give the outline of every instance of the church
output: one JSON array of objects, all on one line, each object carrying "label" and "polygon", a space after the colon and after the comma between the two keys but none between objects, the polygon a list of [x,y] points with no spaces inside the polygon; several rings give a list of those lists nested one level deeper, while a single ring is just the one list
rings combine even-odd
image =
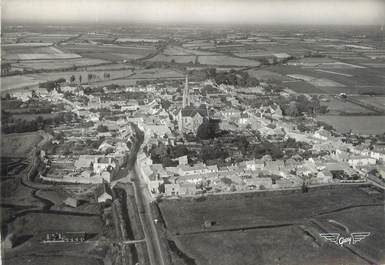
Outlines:
[{"label": "church", "polygon": [[178,126],[180,133],[192,133],[196,134],[199,127],[203,122],[204,118],[208,118],[208,112],[207,107],[203,105],[197,108],[192,105],[190,101],[190,96],[188,82],[188,76],[186,76],[185,86],[183,92],[183,97],[182,108],[178,110],[176,117],[177,118]]}]

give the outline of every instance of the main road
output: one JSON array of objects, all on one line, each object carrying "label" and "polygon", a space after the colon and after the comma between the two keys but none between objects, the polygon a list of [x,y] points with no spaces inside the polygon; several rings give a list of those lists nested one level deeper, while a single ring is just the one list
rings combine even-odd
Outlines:
[{"label": "main road", "polygon": [[147,187],[147,185],[144,181],[139,167],[137,161],[137,155],[143,142],[143,134],[136,125],[131,126],[135,129],[136,135],[136,140],[134,146],[132,150],[133,156],[131,162],[133,167],[128,177],[132,180],[134,191],[135,198],[137,206],[142,227],[144,232],[147,249],[149,258],[151,265],[166,265],[163,255],[161,245],[158,234],[155,224],[150,205],[152,201],[152,198]]}]

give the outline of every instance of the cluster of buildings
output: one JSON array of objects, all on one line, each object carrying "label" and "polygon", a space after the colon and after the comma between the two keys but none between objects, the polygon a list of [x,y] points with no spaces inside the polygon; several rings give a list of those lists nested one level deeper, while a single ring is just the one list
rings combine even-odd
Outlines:
[{"label": "cluster of buildings", "polygon": [[[221,129],[237,131],[256,130],[264,137],[274,142],[290,139],[306,143],[311,146],[310,152],[318,155],[308,158],[303,158],[299,155],[289,158],[273,161],[270,157],[259,159],[249,160],[227,166],[207,165],[201,162],[193,165],[187,163],[192,161],[186,156],[177,158],[178,165],[173,167],[165,167],[161,164],[156,164],[142,152],[139,156],[138,161],[140,172],[147,184],[150,192],[154,196],[179,196],[209,193],[296,188],[306,185],[329,185],[333,183],[359,182],[365,182],[367,173],[384,162],[385,150],[378,148],[371,149],[363,146],[356,146],[343,142],[341,137],[334,136],[328,131],[322,128],[309,132],[301,132],[294,123],[284,121],[281,108],[275,103],[254,109],[244,105],[242,109],[234,105],[228,104],[227,99],[222,101],[224,109],[213,109],[212,106],[219,103],[210,99],[196,103],[197,96],[190,98],[187,80],[182,93],[182,104],[173,106],[168,110],[172,119],[166,118],[167,121],[157,125],[141,120],[141,128],[145,133],[145,145],[150,146],[162,142],[166,144],[174,144],[177,138],[189,133],[196,134],[199,127],[207,118],[220,120]],[[162,134],[155,134],[152,126],[162,126]],[[228,91],[222,87],[220,91]],[[158,137],[164,133],[164,137]]]},{"label": "cluster of buildings", "polygon": [[[285,120],[280,106],[275,103],[266,104],[256,109],[241,103],[238,92],[244,95],[255,93],[264,98],[263,87],[247,88],[236,90],[224,85],[217,86],[209,92],[201,93],[202,85],[215,85],[207,81],[203,84],[199,84],[190,89],[187,77],[184,86],[179,92],[173,87],[151,85],[128,88],[117,88],[106,96],[99,95],[86,95],[78,89],[63,87],[62,91],[69,91],[80,97],[87,97],[82,101],[69,101],[54,89],[52,100],[68,102],[73,107],[72,111],[85,121],[94,124],[89,128],[70,128],[65,141],[78,141],[88,139],[95,141],[102,139],[90,154],[52,155],[46,157],[49,172],[41,178],[46,180],[76,183],[108,183],[113,180],[115,171],[121,166],[125,156],[130,150],[128,144],[133,133],[128,123],[136,123],[145,136],[143,147],[161,144],[173,146],[185,142],[185,136],[189,134],[196,135],[201,125],[207,120],[218,120],[221,130],[234,131],[240,133],[249,133],[257,131],[263,138],[276,143],[290,139],[308,144],[311,148],[310,152],[317,155],[305,158],[298,154],[292,157],[275,160],[268,156],[258,159],[247,158],[240,162],[224,165],[195,163],[187,156],[176,158],[177,165],[172,167],[154,163],[143,151],[138,154],[138,168],[147,185],[152,196],[178,196],[210,193],[295,188],[305,185],[327,185],[338,182],[363,182],[370,171],[381,166],[385,161],[385,148],[346,143],[339,137],[322,128],[307,132],[300,131],[294,123]],[[119,93],[143,92],[148,94],[145,99],[120,99]],[[111,110],[112,119],[106,114],[102,115],[101,109]],[[168,107],[163,107],[163,100],[170,103]],[[104,126],[108,130],[98,131],[99,126]]]},{"label": "cluster of buildings", "polygon": [[[104,182],[109,183],[113,180],[116,173],[123,163],[129,153],[132,142],[133,132],[127,116],[119,114],[114,117],[101,118],[99,111],[90,111],[93,107],[94,102],[100,102],[100,98],[90,95],[87,107],[82,103],[65,99],[62,94],[52,91],[57,95],[50,100],[59,102],[63,101],[73,105],[72,111],[84,122],[92,122],[88,127],[80,124],[62,125],[55,128],[55,134],[63,135],[61,140],[55,137],[50,141],[55,150],[67,149],[64,152],[59,150],[56,154],[52,152],[44,157],[44,161],[46,165],[46,169],[41,175],[41,179],[52,182],[81,183],[99,184]],[[118,103],[114,100],[109,101],[105,101],[98,109],[108,106],[114,106]],[[137,108],[137,101],[131,100],[127,103],[135,109]],[[82,146],[79,148],[73,148],[77,146]]]}]

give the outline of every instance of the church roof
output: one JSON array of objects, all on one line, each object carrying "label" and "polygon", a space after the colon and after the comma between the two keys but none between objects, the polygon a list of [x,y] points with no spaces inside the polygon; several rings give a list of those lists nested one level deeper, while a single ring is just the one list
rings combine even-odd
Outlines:
[{"label": "church roof", "polygon": [[182,114],[182,117],[193,117],[197,114],[198,114],[203,117],[206,117],[207,115],[207,109],[201,108],[197,108],[187,107],[180,110]]}]

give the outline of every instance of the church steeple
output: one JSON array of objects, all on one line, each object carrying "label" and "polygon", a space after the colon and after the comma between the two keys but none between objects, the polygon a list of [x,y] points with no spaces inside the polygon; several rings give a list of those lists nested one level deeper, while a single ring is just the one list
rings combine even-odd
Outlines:
[{"label": "church steeple", "polygon": [[183,98],[182,107],[184,108],[190,106],[190,99],[188,83],[188,75],[186,74],[185,86],[183,92]]}]

